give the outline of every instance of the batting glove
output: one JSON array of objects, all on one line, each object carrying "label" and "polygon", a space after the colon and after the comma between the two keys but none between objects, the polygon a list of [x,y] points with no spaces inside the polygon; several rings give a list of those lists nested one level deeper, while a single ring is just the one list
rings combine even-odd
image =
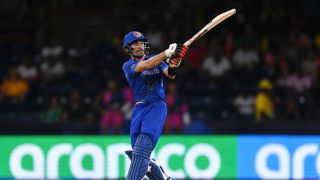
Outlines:
[{"label": "batting glove", "polygon": [[172,57],[167,58],[166,61],[169,65],[170,66],[171,64],[171,67],[179,67],[181,63],[182,59],[185,55],[188,50],[188,47],[182,44],[177,44],[176,48],[174,52],[171,56]]},{"label": "batting glove", "polygon": [[184,56],[188,50],[188,47],[182,44],[178,44],[175,43],[171,44],[170,44],[169,48],[166,50],[165,51],[166,57],[169,58],[180,58],[184,57]]},{"label": "batting glove", "polygon": [[170,58],[173,59],[177,58],[180,59],[184,57],[188,50],[188,46],[186,46],[182,44],[177,44],[177,46],[173,54]]},{"label": "batting glove", "polygon": [[174,53],[177,47],[177,44],[175,43],[171,44],[170,44],[168,49],[166,51],[165,49],[165,54],[167,58],[170,58]]}]

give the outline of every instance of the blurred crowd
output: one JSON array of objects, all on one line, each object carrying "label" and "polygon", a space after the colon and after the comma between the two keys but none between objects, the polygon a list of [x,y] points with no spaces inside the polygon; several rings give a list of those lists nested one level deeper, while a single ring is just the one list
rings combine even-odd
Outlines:
[{"label": "blurred crowd", "polygon": [[[144,34],[150,43],[152,53],[157,53],[166,48],[170,42],[182,42],[192,35],[216,15],[231,8],[237,8],[238,14],[224,22],[203,38],[192,45],[179,70],[177,80],[165,80],[168,115],[164,130],[166,134],[246,133],[251,133],[254,127],[271,122],[284,122],[301,124],[316,123],[320,124],[320,78],[320,34],[313,27],[313,23],[319,22],[320,12],[314,10],[314,5],[319,5],[318,1],[292,1],[290,5],[283,1],[200,1],[165,1],[157,2],[157,8],[152,13],[144,1],[139,6],[135,6],[132,0],[117,2],[113,1],[108,5],[102,1],[94,1],[88,9],[108,8],[107,14],[95,15],[99,17],[111,16],[124,21],[123,26],[106,29],[106,34],[96,36],[82,37],[80,33],[75,33],[74,38],[62,38],[57,34],[50,34],[42,41],[35,38],[40,36],[37,30],[32,35],[16,33],[12,39],[4,32],[0,33],[0,119],[2,124],[8,124],[0,129],[0,133],[14,133],[18,131],[26,133],[62,134],[129,134],[130,117],[133,104],[133,95],[123,75],[122,64],[127,58],[122,51],[122,38],[125,33],[132,30],[138,30]],[[65,10],[84,9],[91,2],[83,1],[74,1],[66,2],[60,1],[56,4],[39,4],[35,1],[22,1],[22,5],[16,2],[15,8],[25,9],[18,14],[1,17],[9,24],[31,23],[43,18],[55,19],[39,13],[32,13],[31,10],[54,6],[57,9]],[[142,12],[142,14],[129,16],[127,15],[134,12]],[[86,13],[77,11],[79,19]],[[178,11],[185,8],[189,13]],[[59,18],[56,13],[51,13],[55,18]],[[225,131],[219,130],[219,127],[224,127]],[[136,18],[134,25],[131,18]],[[80,28],[72,31],[82,31]]]}]

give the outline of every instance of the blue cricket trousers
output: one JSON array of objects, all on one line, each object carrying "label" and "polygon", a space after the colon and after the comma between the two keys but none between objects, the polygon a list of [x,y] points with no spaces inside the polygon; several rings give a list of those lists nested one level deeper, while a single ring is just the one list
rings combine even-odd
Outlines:
[{"label": "blue cricket trousers", "polygon": [[132,149],[134,146],[137,138],[141,133],[149,135],[151,139],[153,144],[153,148],[154,148],[162,132],[166,118],[167,114],[167,107],[164,101],[154,101],[156,102],[148,103],[144,102],[139,104],[135,104],[132,115],[132,119],[130,129],[131,143]]}]

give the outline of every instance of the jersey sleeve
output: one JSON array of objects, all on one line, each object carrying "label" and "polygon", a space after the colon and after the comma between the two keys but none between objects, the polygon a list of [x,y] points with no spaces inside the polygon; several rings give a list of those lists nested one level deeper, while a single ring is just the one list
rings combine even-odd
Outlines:
[{"label": "jersey sleeve", "polygon": [[137,62],[126,62],[123,66],[123,70],[127,80],[128,80],[137,76],[141,73],[138,72],[135,72],[135,69],[137,65]]},{"label": "jersey sleeve", "polygon": [[162,71],[168,68],[168,65],[163,61],[162,61],[159,66]]}]

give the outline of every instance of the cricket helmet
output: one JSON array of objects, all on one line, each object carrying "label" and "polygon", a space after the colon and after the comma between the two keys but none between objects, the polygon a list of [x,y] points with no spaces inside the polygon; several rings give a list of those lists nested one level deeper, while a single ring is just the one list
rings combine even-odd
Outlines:
[{"label": "cricket helmet", "polygon": [[129,32],[129,33],[125,35],[123,42],[123,47],[131,46],[130,45],[130,44],[136,41],[141,41],[146,42],[147,40],[142,33],[141,33],[137,31],[133,31]]},{"label": "cricket helmet", "polygon": [[132,31],[125,35],[125,36],[123,40],[123,47],[126,53],[129,54],[133,51],[132,50],[130,47],[131,44],[137,41],[143,41],[145,44],[145,54],[148,54],[149,52],[150,47],[148,45],[147,39],[145,38],[143,34],[137,31]]}]

